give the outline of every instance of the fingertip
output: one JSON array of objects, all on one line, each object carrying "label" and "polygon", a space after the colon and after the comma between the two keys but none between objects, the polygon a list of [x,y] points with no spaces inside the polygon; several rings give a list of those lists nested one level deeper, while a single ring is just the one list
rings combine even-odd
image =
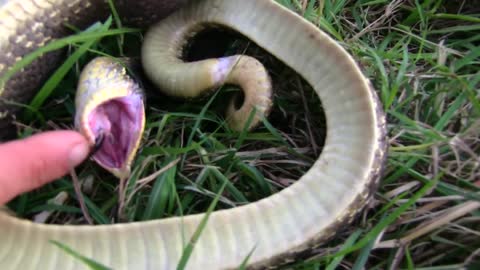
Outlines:
[{"label": "fingertip", "polygon": [[77,166],[83,162],[86,159],[90,152],[90,147],[86,141],[82,142],[80,142],[73,146],[73,148],[71,149],[68,157],[69,163],[68,162],[69,169]]},{"label": "fingertip", "polygon": [[5,143],[0,145],[0,205],[21,193],[37,188],[47,183],[66,175],[71,168],[78,165],[87,158],[89,150],[89,145],[86,139],[79,133],[75,131],[51,131],[42,133],[23,139]]}]

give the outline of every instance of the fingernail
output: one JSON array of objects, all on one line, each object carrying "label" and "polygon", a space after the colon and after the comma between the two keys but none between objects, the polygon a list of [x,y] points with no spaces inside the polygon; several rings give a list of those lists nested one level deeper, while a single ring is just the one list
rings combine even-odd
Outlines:
[{"label": "fingernail", "polygon": [[84,161],[87,157],[90,151],[89,147],[87,143],[81,143],[76,145],[70,150],[69,157],[69,164],[72,168],[78,165]]}]

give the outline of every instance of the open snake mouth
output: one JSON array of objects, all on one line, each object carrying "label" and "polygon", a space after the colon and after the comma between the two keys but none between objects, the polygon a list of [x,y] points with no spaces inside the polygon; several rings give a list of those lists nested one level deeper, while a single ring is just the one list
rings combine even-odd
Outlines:
[{"label": "open snake mouth", "polygon": [[89,126],[95,138],[96,148],[92,158],[105,168],[114,169],[125,169],[130,161],[132,155],[132,151],[135,149],[141,135],[142,129],[142,123],[144,115],[143,110],[143,100],[141,94],[134,94],[130,95],[109,100],[99,105],[89,114],[88,121]]}]

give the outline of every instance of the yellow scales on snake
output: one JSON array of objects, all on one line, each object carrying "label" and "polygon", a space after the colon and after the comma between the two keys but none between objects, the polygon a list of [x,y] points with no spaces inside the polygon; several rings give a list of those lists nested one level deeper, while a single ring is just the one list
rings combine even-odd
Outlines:
[{"label": "yellow scales on snake", "polygon": [[[317,161],[296,183],[276,194],[251,204],[212,213],[187,264],[187,269],[229,269],[238,267],[253,249],[247,265],[251,268],[261,268],[281,263],[323,242],[334,234],[338,227],[351,221],[370,197],[378,183],[385,156],[385,120],[377,96],[351,56],[333,40],[313,25],[271,0],[219,0],[183,1],[123,1],[115,2],[127,21],[145,25],[160,20],[160,24],[151,26],[142,49],[142,62],[148,76],[167,94],[183,97],[194,97],[204,90],[227,82],[240,85],[245,92],[245,101],[241,113],[257,108],[257,118],[267,112],[270,105],[269,81],[265,70],[255,59],[239,56],[185,63],[178,58],[179,48],[190,33],[210,24],[220,25],[234,30],[244,35],[295,70],[312,86],[322,102],[327,124],[327,134],[323,150]],[[36,224],[0,213],[0,269],[83,269],[87,267],[49,242],[59,241],[81,254],[114,269],[174,269],[180,259],[184,246],[204,216],[200,214],[143,222],[111,225],[83,226]],[[128,173],[130,162],[137,149],[139,134],[144,124],[143,101],[136,94],[134,82],[124,76],[124,71],[116,64],[101,58],[89,64],[83,72],[78,90],[76,123],[81,132],[94,144],[97,136],[119,136],[123,128],[138,129],[138,133],[126,137],[123,150],[113,154],[104,143],[95,158],[98,163],[118,176]],[[105,18],[108,8],[106,1],[50,0],[0,0],[0,76],[28,53],[51,40],[65,35],[64,20],[76,26],[85,26]],[[2,99],[24,102],[34,93],[58,59],[59,53],[50,53],[30,65],[10,79],[0,92]],[[232,128],[243,124],[232,109],[227,117]],[[113,111],[120,111],[122,116],[130,119],[120,126],[115,124]],[[184,7],[166,19],[162,19],[180,6]],[[0,110],[12,109],[2,102]],[[259,79],[248,78],[252,75],[261,74]],[[0,126],[7,127],[5,119]]]}]

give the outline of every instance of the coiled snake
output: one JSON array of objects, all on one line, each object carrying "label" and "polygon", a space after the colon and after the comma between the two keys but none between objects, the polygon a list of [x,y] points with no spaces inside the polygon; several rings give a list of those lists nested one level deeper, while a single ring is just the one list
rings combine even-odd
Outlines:
[{"label": "coiled snake", "polygon": [[[157,48],[144,48],[143,61],[146,68],[156,63],[159,73],[150,75],[153,81],[159,80],[163,89],[167,87],[175,94],[190,96],[182,92],[192,86],[211,87],[228,80],[226,73],[217,73],[222,69],[232,72],[225,59],[189,66],[177,59],[176,49],[192,29],[200,25],[213,24],[225,26],[241,33],[298,72],[315,90],[322,102],[327,122],[327,135],[322,153],[312,167],[295,184],[272,196],[254,203],[227,210],[216,211],[211,215],[187,265],[187,269],[228,269],[238,267],[253,249],[247,265],[252,268],[260,268],[281,263],[308,249],[320,244],[333,235],[340,225],[348,223],[369,199],[379,180],[386,153],[385,120],[377,96],[351,56],[333,40],[314,26],[272,0],[203,0],[191,1],[173,15],[152,28],[146,38],[146,43],[152,43]],[[194,215],[137,223],[91,226],[52,225],[36,224],[0,213],[0,265],[2,269],[81,269],[85,266],[51,244],[51,240],[59,241],[83,255],[115,269],[174,269],[179,261],[183,248],[204,215]],[[44,44],[67,33],[63,26],[63,21],[82,27],[104,18],[108,9],[105,1],[55,0],[0,0],[0,76],[27,53]],[[58,52],[44,56],[10,79],[0,92],[1,98],[20,102],[28,100],[48,74],[52,65],[58,61]],[[129,22],[145,25],[164,17],[187,1],[117,1],[120,12]],[[88,135],[92,141],[99,135],[92,131]],[[12,109],[2,102],[0,109],[4,111]],[[239,79],[234,82],[245,88],[245,83]],[[78,110],[92,111],[82,107],[81,96]],[[117,166],[113,160],[103,167]],[[122,176],[124,165],[116,174]],[[241,59],[235,57],[234,62],[241,63]],[[155,38],[157,33],[164,38]],[[6,120],[0,123],[5,128]]]}]

